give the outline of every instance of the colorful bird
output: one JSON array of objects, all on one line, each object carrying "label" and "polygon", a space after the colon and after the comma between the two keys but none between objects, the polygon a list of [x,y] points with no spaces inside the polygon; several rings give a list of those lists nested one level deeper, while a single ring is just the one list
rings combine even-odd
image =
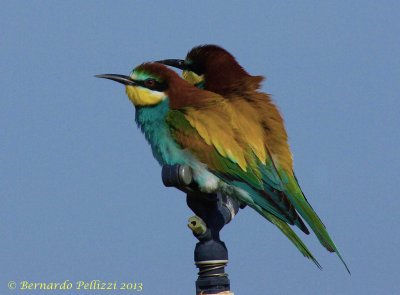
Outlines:
[{"label": "colorful bird", "polygon": [[268,94],[262,93],[259,89],[264,77],[250,75],[243,69],[232,55],[224,49],[215,45],[206,45],[193,48],[187,55],[185,60],[173,59],[158,61],[160,63],[182,69],[185,80],[199,88],[221,95],[229,105],[241,137],[249,146],[256,159],[256,169],[253,170],[257,178],[261,183],[261,187],[247,179],[237,182],[236,180],[230,183],[248,192],[257,204],[280,219],[290,224],[296,224],[305,234],[309,233],[298,213],[301,215],[314,232],[323,246],[330,252],[336,252],[350,274],[350,271],[322,222],[311,206],[301,190],[293,170],[293,161],[282,116]]},{"label": "colorful bird", "polygon": [[[243,120],[237,120],[238,111],[232,105],[229,100],[216,93],[199,89],[182,79],[173,71],[160,64],[154,63],[147,63],[139,66],[133,70],[130,76],[107,74],[96,77],[111,79],[126,85],[126,93],[136,108],[136,121],[151,146],[154,156],[161,165],[171,165],[178,164],[191,166],[194,178],[201,191],[207,193],[213,193],[218,191],[236,198],[251,207],[279,228],[295,245],[302,253],[320,267],[319,264],[301,240],[288,225],[294,223],[289,214],[283,214],[282,206],[275,201],[278,195],[282,198],[287,192],[293,189],[295,179],[274,162],[274,158],[266,148],[264,153],[256,150],[253,143],[247,141],[246,133],[252,133],[252,130],[244,130],[241,125]],[[258,131],[254,136],[260,135]],[[287,197],[283,202],[288,202]]]}]

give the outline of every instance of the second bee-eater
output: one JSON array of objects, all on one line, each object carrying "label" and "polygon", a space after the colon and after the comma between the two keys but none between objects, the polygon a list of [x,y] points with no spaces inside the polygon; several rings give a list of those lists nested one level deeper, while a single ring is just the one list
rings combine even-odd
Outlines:
[{"label": "second bee-eater", "polygon": [[161,165],[187,165],[192,168],[194,179],[202,192],[209,193],[220,192],[235,198],[254,209],[281,230],[301,252],[304,256],[310,259],[320,268],[319,264],[301,240],[287,223],[293,224],[293,218],[283,210],[273,199],[282,196],[282,190],[281,177],[266,154],[257,152],[247,140],[247,134],[252,130],[244,130],[236,119],[237,111],[220,95],[212,92],[199,89],[182,79],[173,71],[158,63],[145,63],[135,68],[129,76],[110,74],[98,75],[97,77],[113,80],[126,85],[126,92],[136,109],[136,121],[150,145],[154,156]]},{"label": "second bee-eater", "polygon": [[262,93],[259,89],[264,78],[260,76],[253,76],[247,73],[231,54],[224,49],[216,45],[204,45],[196,47],[189,51],[185,60],[173,59],[158,61],[160,63],[172,66],[183,70],[183,78],[199,88],[219,94],[226,100],[233,110],[236,122],[243,131],[244,139],[250,146],[261,163],[264,189],[267,193],[263,197],[267,202],[275,204],[286,217],[286,222],[297,225],[302,231],[308,234],[308,230],[297,213],[301,215],[314,232],[323,246],[330,252],[336,252],[350,274],[350,272],[340,253],[321,220],[303,194],[293,170],[293,161],[282,116],[268,94]]}]

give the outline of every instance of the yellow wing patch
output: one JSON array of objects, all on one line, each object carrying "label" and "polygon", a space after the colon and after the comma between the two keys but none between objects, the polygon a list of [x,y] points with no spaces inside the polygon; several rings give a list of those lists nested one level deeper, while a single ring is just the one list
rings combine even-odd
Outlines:
[{"label": "yellow wing patch", "polygon": [[189,122],[198,132],[208,145],[213,145],[222,156],[227,157],[233,162],[238,164],[243,171],[247,171],[247,164],[243,146],[238,141],[235,133],[235,129],[231,127],[232,123],[229,116],[227,114],[231,113],[231,109],[225,103],[221,103],[217,108],[198,109],[188,108],[185,115],[186,118]]},{"label": "yellow wing patch", "polygon": [[253,107],[246,101],[242,99],[230,99],[229,102],[232,108],[232,115],[235,121],[236,128],[238,129],[239,133],[247,144],[250,146],[254,153],[261,162],[265,163],[267,156],[265,145],[265,133],[260,123],[260,119],[257,110]]},{"label": "yellow wing patch", "polygon": [[275,164],[280,164],[278,165],[288,172],[293,169],[293,161],[288,142],[288,137],[284,125],[283,119],[278,109],[267,94],[257,93],[249,96],[254,109],[258,111],[262,125],[268,128],[264,130],[265,138],[265,144],[272,156]]}]

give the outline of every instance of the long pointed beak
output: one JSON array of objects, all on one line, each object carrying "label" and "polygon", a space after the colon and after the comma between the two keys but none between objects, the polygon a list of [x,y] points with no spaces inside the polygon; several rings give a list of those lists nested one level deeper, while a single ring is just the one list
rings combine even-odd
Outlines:
[{"label": "long pointed beak", "polygon": [[120,83],[126,85],[138,85],[131,77],[123,75],[115,74],[103,74],[99,75],[95,75],[95,77],[99,78],[103,78],[112,80]]},{"label": "long pointed beak", "polygon": [[155,62],[163,64],[170,66],[181,69],[182,70],[187,70],[188,68],[184,60],[178,59],[166,59],[164,60],[160,60]]}]

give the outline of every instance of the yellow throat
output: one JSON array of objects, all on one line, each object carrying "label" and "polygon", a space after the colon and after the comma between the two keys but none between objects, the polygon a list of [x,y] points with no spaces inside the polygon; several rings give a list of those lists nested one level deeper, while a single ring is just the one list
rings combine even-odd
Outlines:
[{"label": "yellow throat", "polygon": [[137,86],[132,86],[128,85],[130,86],[126,86],[126,93],[131,101],[135,106],[148,106],[155,105],[159,103],[166,98],[166,97],[165,93],[151,90],[143,87]]},{"label": "yellow throat", "polygon": [[183,78],[188,82],[193,85],[196,85],[204,81],[204,75],[198,75],[195,73],[191,71],[184,70],[182,73]]}]

